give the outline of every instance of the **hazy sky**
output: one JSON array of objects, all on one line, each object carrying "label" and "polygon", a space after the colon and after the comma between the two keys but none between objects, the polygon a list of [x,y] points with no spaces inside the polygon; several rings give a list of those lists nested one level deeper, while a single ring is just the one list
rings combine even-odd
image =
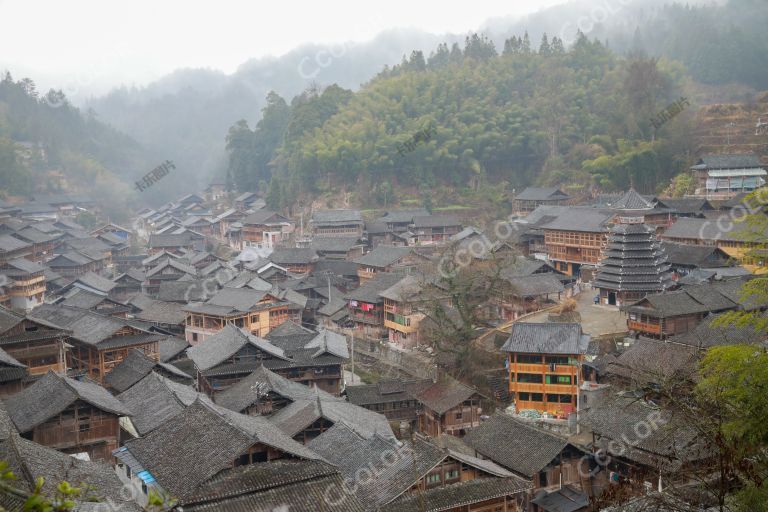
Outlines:
[{"label": "hazy sky", "polygon": [[129,2],[112,0],[0,0],[0,69],[9,68],[16,76],[29,75],[42,87],[67,86],[59,81],[84,84],[95,90],[120,83],[143,84],[179,67],[209,67],[230,73],[249,58],[271,55],[278,56],[305,42],[324,43],[368,40],[386,28],[410,27],[436,33],[463,33],[475,29],[490,17],[526,14],[565,0],[474,0],[466,2],[399,0],[378,1],[352,0],[258,1],[133,0]]}]

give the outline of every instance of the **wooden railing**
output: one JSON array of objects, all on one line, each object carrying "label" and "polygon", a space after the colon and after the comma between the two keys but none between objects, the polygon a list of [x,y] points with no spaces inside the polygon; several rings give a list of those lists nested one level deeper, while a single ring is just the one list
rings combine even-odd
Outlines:
[{"label": "wooden railing", "polygon": [[633,320],[627,320],[627,325],[630,330],[646,332],[657,334],[662,334],[662,328],[660,324],[654,324],[641,322]]},{"label": "wooden railing", "polygon": [[554,384],[532,383],[514,382],[510,384],[510,391],[523,392],[543,393],[566,394],[571,394],[577,388],[572,384]]},{"label": "wooden railing", "polygon": [[40,444],[51,447],[64,447],[74,445],[90,443],[105,440],[114,439],[118,437],[117,421],[98,424],[92,424],[90,429],[81,432],[74,426],[57,426],[36,429],[34,433],[34,441]]},{"label": "wooden railing", "polygon": [[531,373],[540,374],[545,373],[565,375],[570,375],[578,372],[578,368],[576,365],[560,364],[556,364],[552,366],[549,364],[529,364],[513,363],[512,368],[513,372],[516,369],[520,373]]}]

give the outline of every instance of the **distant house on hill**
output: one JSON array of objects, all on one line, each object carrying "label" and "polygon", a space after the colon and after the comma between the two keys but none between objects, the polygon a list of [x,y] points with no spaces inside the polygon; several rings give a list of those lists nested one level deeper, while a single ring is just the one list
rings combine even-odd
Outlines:
[{"label": "distant house on hill", "polygon": [[752,153],[744,154],[718,154],[704,155],[691,169],[697,182],[696,195],[705,197],[709,199],[729,199],[738,194],[752,191],[765,185],[768,173],[757,155]]},{"label": "distant house on hill", "polygon": [[538,188],[532,187],[528,187],[519,194],[513,199],[513,212],[518,215],[526,215],[535,210],[538,206],[545,205],[560,205],[571,198],[557,187]]}]

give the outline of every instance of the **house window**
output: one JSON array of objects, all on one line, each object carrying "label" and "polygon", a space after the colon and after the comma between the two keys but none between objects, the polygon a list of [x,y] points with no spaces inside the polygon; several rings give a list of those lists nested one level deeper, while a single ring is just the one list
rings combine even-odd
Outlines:
[{"label": "house window", "polygon": [[441,480],[441,476],[438,472],[433,474],[427,475],[427,483],[428,485],[435,484],[439,484]]},{"label": "house window", "polygon": [[542,383],[542,375],[538,374],[517,373],[517,382],[526,383]]},{"label": "house window", "polygon": [[198,341],[198,334],[196,333],[192,333],[192,341]]},{"label": "house window", "polygon": [[462,411],[460,410],[456,412],[456,419],[458,420],[462,419]]},{"label": "house window", "polygon": [[459,471],[458,469],[454,469],[446,472],[446,480],[458,479],[459,477]]},{"label": "house window", "polygon": [[521,354],[517,354],[516,357],[517,363],[526,364],[542,364],[542,357],[538,355]]}]

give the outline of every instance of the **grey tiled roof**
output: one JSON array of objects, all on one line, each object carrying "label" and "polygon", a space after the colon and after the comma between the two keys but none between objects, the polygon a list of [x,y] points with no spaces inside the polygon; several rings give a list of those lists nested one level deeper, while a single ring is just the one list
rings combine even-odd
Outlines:
[{"label": "grey tiled roof", "polygon": [[699,353],[698,348],[680,344],[648,339],[641,337],[633,342],[633,344],[605,368],[604,372],[623,377],[641,385],[649,383],[663,383],[670,382],[673,378],[677,382],[693,380],[697,367]]},{"label": "grey tiled roof", "polygon": [[469,430],[463,440],[479,454],[518,474],[528,477],[533,477],[553,461],[568,444],[566,439],[549,432],[538,429],[503,413],[495,413],[491,418],[481,423],[479,427]]},{"label": "grey tiled roof", "polygon": [[131,420],[139,435],[143,436],[177,415],[197,400],[211,402],[208,398],[190,386],[175,382],[151,371],[139,381],[116,397],[121,402],[133,412]]},{"label": "grey tiled roof", "polygon": [[591,232],[598,233],[607,231],[607,224],[613,217],[615,213],[581,207],[565,207],[558,211],[555,218],[549,222],[540,226],[546,230],[557,230],[572,231]]},{"label": "grey tiled roof", "polygon": [[336,512],[363,512],[364,506],[352,495],[344,495],[343,498],[329,500],[329,490],[342,489],[343,481],[337,469],[324,462],[316,461],[301,461],[280,460],[237,467],[223,472],[201,486],[197,494],[185,503],[184,510],[193,512],[202,511],[233,512],[266,511],[314,512],[327,509]]},{"label": "grey tiled roof", "polygon": [[159,342],[160,361],[165,363],[174,358],[186,350],[190,345],[184,338],[168,336]]},{"label": "grey tiled roof", "polygon": [[461,404],[475,395],[479,394],[476,389],[471,388],[452,378],[446,377],[425,388],[419,389],[414,393],[415,398],[426,407],[439,414],[442,414],[454,407]]},{"label": "grey tiled roof", "polygon": [[527,187],[513,199],[520,200],[531,200],[535,201],[554,200],[564,200],[569,198],[569,196],[556,187],[537,188],[535,187]]},{"label": "grey tiled roof", "polygon": [[[714,246],[692,245],[665,241],[661,243],[661,247],[667,255],[668,260],[673,266],[678,265],[696,267],[710,267],[725,266],[729,257],[721,250]],[[710,259],[715,257],[715,262]],[[721,261],[721,265],[717,264]]]},{"label": "grey tiled roof", "polygon": [[521,478],[512,476],[505,478],[481,478],[437,487],[418,493],[405,494],[380,509],[381,512],[439,512],[447,510],[461,509],[466,506],[505,496],[520,495],[533,487],[531,483]]},{"label": "grey tiled roof", "polygon": [[590,337],[582,333],[580,324],[574,323],[521,323],[513,323],[509,337],[500,350],[507,352],[553,354],[585,354],[589,344]]},{"label": "grey tiled roof", "polygon": [[323,237],[323,238],[314,238],[311,243],[311,249],[322,253],[327,252],[346,252],[357,246],[363,245],[357,237]]},{"label": "grey tiled roof", "polygon": [[511,293],[519,297],[530,297],[548,294],[560,293],[565,290],[564,286],[558,277],[553,273],[540,273],[527,276],[512,277],[508,279],[511,289]]},{"label": "grey tiled roof", "polygon": [[[92,345],[98,345],[112,338],[114,333],[130,324],[124,319],[101,315],[95,312],[62,306],[43,304],[27,316],[33,320],[39,319],[63,329],[72,331],[72,337],[82,342]],[[158,340],[161,336],[156,336]],[[119,336],[123,338],[127,336]]]},{"label": "grey tiled roof", "polygon": [[105,378],[105,383],[112,388],[118,393],[124,392],[154,370],[171,378],[178,381],[192,381],[192,377],[171,365],[157,362],[150,358],[141,351],[136,349],[129,351],[128,355],[116,366],[112,370]]},{"label": "grey tiled roof", "polygon": [[324,418],[335,424],[340,422],[361,436],[368,438],[374,435],[378,435],[388,439],[395,439],[394,434],[386,417],[380,414],[345,401],[336,399],[328,400],[319,395],[311,399],[298,399],[270,417],[270,421],[290,437],[294,436],[309,426],[320,418]]},{"label": "grey tiled roof", "polygon": [[755,167],[762,167],[760,160],[756,154],[752,153],[745,154],[716,154],[704,155],[699,162],[710,169],[752,168]]},{"label": "grey tiled roof", "polygon": [[117,415],[126,416],[130,415],[131,411],[99,385],[91,382],[82,382],[50,372],[29,387],[4,400],[5,407],[19,432],[26,432],[56,415],[78,400],[82,400],[104,411]]},{"label": "grey tiled roof", "polygon": [[327,224],[359,223],[362,224],[362,216],[359,210],[341,209],[337,209],[335,210],[318,210],[313,212],[310,222],[313,224]]},{"label": "grey tiled roof", "polygon": [[128,441],[125,446],[132,456],[136,458],[146,470],[150,472],[164,489],[179,499],[183,503],[197,494],[200,486],[222,471],[231,467],[234,461],[252,446],[260,443],[303,459],[319,459],[316,454],[283,434],[264,418],[240,415],[236,413],[225,414],[198,399],[171,421],[167,421],[144,437]]},{"label": "grey tiled roof", "polygon": [[626,210],[637,210],[652,209],[654,205],[638,193],[633,189],[628,190],[621,198],[611,205],[613,209]]},{"label": "grey tiled roof", "polygon": [[387,267],[396,263],[402,258],[413,252],[413,249],[408,247],[392,246],[379,245],[368,253],[354,260],[354,263],[360,265],[381,268]]},{"label": "grey tiled roof", "polygon": [[[113,469],[106,463],[82,460],[23,438],[14,433],[3,437],[0,447],[0,459],[8,463],[8,469],[18,477],[11,483],[12,487],[24,492],[32,492],[39,476],[43,481],[41,495],[52,499],[59,496],[58,487],[60,482],[67,481],[80,488],[89,490],[80,497],[69,497],[75,501],[75,510],[80,511],[99,510],[93,505],[103,505],[108,502],[117,509],[127,512],[137,512],[142,509],[125,496],[124,487]],[[17,508],[8,506],[8,493],[2,501],[7,510],[22,510],[23,500]]]},{"label": "grey tiled roof", "polygon": [[160,235],[156,234],[151,234],[149,238],[148,247],[152,248],[175,247],[191,246],[191,239],[189,233],[184,233],[182,234],[164,234]]},{"label": "grey tiled roof", "polygon": [[251,374],[215,396],[215,403],[236,412],[241,412],[252,405],[258,400],[269,394],[273,393],[291,401],[304,400],[313,400],[319,396],[323,400],[340,401],[344,399],[336,397],[316,388],[311,388],[303,384],[292,381],[267,369],[262,365]]},{"label": "grey tiled roof", "polygon": [[257,337],[231,324],[227,324],[224,328],[208,338],[203,342],[188,349],[187,353],[200,371],[211,369],[235,354],[246,345],[250,344],[274,357],[281,359],[288,359],[283,350],[272,344],[268,341]]},{"label": "grey tiled roof", "polygon": [[276,248],[269,257],[269,260],[279,265],[302,264],[308,264],[317,260],[318,256],[314,249],[310,248]]},{"label": "grey tiled roof", "polygon": [[76,282],[79,282],[87,286],[102,292],[107,293],[113,289],[116,285],[116,283],[93,272],[87,272],[87,273],[77,278]]},{"label": "grey tiled roof", "polygon": [[384,301],[379,294],[395,284],[403,278],[404,274],[388,273],[377,273],[374,278],[369,280],[358,288],[348,293],[345,298],[353,300],[371,303],[379,303]]}]

